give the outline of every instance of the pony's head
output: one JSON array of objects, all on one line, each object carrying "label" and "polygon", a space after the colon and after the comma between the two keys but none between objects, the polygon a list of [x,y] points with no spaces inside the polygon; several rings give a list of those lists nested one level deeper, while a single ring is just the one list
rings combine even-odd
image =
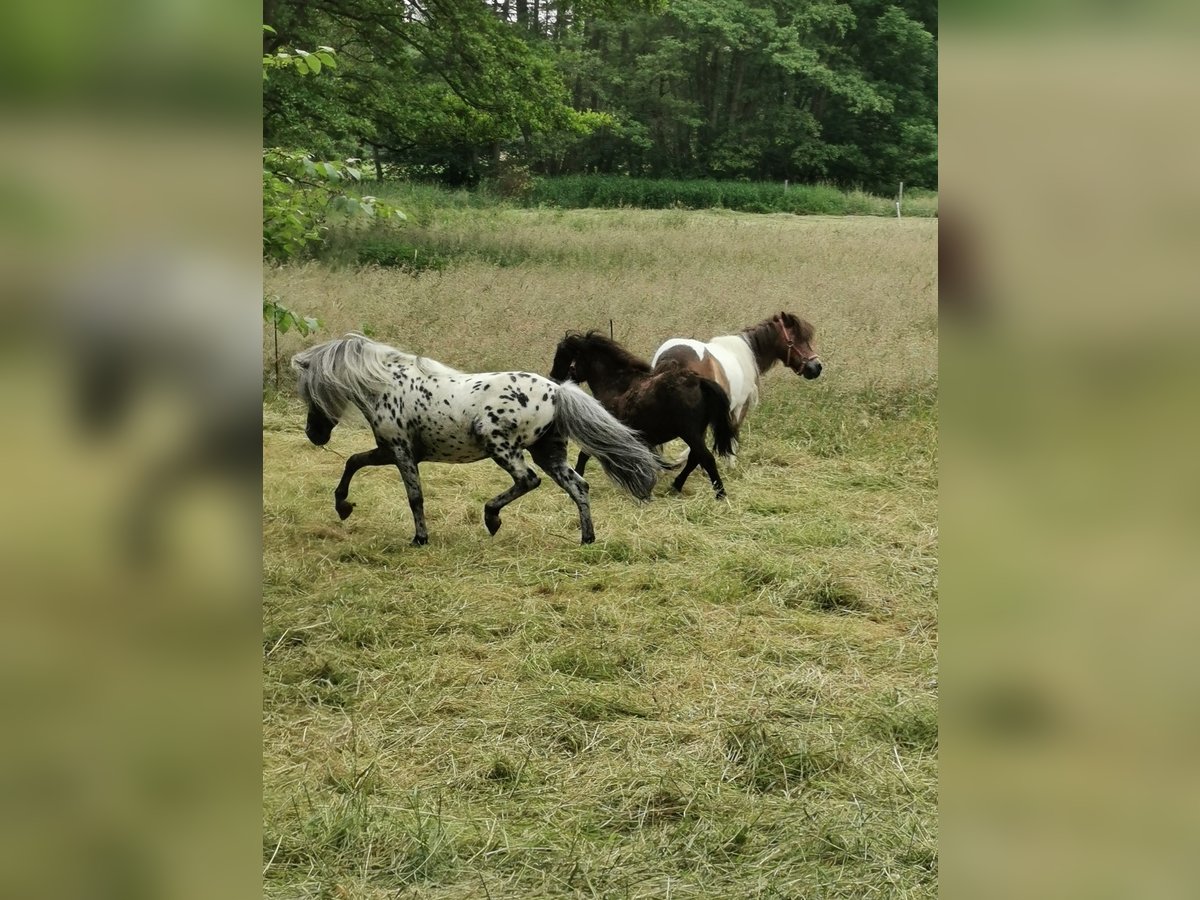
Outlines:
[{"label": "pony's head", "polygon": [[300,397],[308,407],[306,434],[314,445],[323,446],[328,443],[333,429],[339,422],[347,406],[353,402],[361,408],[368,406],[379,392],[393,381],[390,365],[405,362],[405,355],[388,345],[377,343],[361,335],[349,334],[344,337],[317,345],[294,355],[290,363],[297,374],[297,386]]},{"label": "pony's head", "polygon": [[812,344],[816,331],[811,324],[789,312],[781,311],[770,320],[775,327],[776,335],[776,347],[779,360],[797,374],[807,379],[815,379],[822,373],[822,364]]},{"label": "pony's head", "polygon": [[558,345],[549,378],[560,382],[567,379],[583,384],[593,377],[605,381],[615,374],[631,372],[648,373],[651,368],[649,364],[635,356],[615,341],[594,330],[587,333],[568,332]]},{"label": "pony's head", "polygon": [[317,446],[323,446],[329,442],[333,429],[339,421],[342,409],[335,414],[330,414],[323,409],[321,403],[317,401],[311,387],[313,380],[312,360],[304,357],[306,351],[293,357],[290,363],[297,374],[297,390],[308,411],[305,432],[310,441]]},{"label": "pony's head", "polygon": [[580,359],[584,336],[579,332],[568,332],[557,346],[549,376],[551,380],[560,383],[567,380],[582,384],[586,382],[586,361]]}]

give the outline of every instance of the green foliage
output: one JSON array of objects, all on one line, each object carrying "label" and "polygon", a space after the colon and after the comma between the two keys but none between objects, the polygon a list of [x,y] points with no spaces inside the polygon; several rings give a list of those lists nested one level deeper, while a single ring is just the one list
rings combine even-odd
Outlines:
[{"label": "green foliage", "polygon": [[[302,256],[311,246],[322,241],[329,214],[404,219],[403,213],[371,196],[352,196],[337,188],[344,183],[361,181],[362,171],[348,162],[316,162],[310,154],[277,148],[263,150],[263,253],[265,258],[281,263]],[[295,71],[302,75],[319,74],[322,68],[335,69],[333,48],[322,46],[315,52],[278,50],[272,55],[263,55],[263,78],[268,81],[268,73],[273,70]],[[264,25],[264,33],[274,34],[274,29]]]},{"label": "green foliage", "polygon": [[[707,209],[720,208],[745,212],[837,215],[895,215],[894,199],[874,196],[858,191],[847,192],[828,184],[785,185],[777,182],[725,181],[698,179],[656,179],[598,175],[578,175],[538,179],[525,198],[527,205],[569,208],[611,208],[630,207],[652,209]],[[936,204],[929,203],[929,193],[907,192],[901,214],[922,216],[937,215]]]},{"label": "green foliage", "polygon": [[410,244],[393,241],[385,237],[368,238],[355,247],[353,261],[361,265],[372,264],[381,266],[399,268],[414,275],[425,271],[441,271],[450,263],[450,257],[445,254]]},{"label": "green foliage", "polygon": [[661,177],[717,177],[862,184],[875,191],[892,190],[899,181],[933,189],[936,180],[936,6],[915,1],[888,6],[876,0],[847,0],[839,3],[792,0],[676,0],[663,11],[597,18],[563,36],[548,36],[567,82],[574,84],[574,106],[609,112],[615,124],[572,139],[534,142],[531,153],[539,170],[556,175],[582,171]]},{"label": "green foliage", "polygon": [[[388,167],[427,173],[452,186],[501,179],[505,166],[527,166],[532,174],[609,173],[656,177],[823,181],[889,192],[902,180],[910,187],[936,188],[937,13],[930,0],[770,0],[674,0],[670,4],[624,0],[579,3],[545,0],[538,5],[504,0],[430,0],[416,17],[403,16],[388,0],[345,0],[334,5],[281,0],[270,5],[274,28],[266,33],[264,63],[273,73],[264,88],[264,135],[269,143],[332,157],[372,155],[380,174]],[[353,48],[337,58],[331,77],[306,77],[329,68],[329,44]],[[280,49],[299,45],[318,45],[313,54]]]},{"label": "green foliage", "polygon": [[279,303],[277,298],[268,298],[263,301],[263,316],[264,322],[271,324],[276,333],[287,334],[293,327],[302,335],[307,336],[319,328],[321,323],[318,318],[302,316],[285,306]]},{"label": "green foliage", "polygon": [[278,340],[279,334],[285,334],[294,328],[300,335],[307,336],[319,328],[321,324],[319,318],[302,316],[279,302],[279,297],[270,297],[263,300],[263,320],[272,326],[273,338],[274,387],[278,390],[280,375]]},{"label": "green foliage", "polygon": [[[268,81],[268,71],[275,69],[291,69],[301,75],[319,74],[322,68],[335,69],[336,65],[333,48],[320,45],[314,53],[303,50],[288,51],[281,49],[270,55],[264,55],[262,60],[264,81]],[[273,35],[277,33],[274,28],[264,24],[263,29],[264,33]]]},{"label": "green foliage", "polygon": [[528,166],[511,164],[503,166],[491,186],[492,190],[501,198],[517,200],[527,199],[533,194],[535,182]]},{"label": "green foliage", "polygon": [[279,263],[299,257],[324,238],[330,215],[385,219],[405,219],[404,213],[372,196],[356,196],[339,189],[344,183],[361,181],[361,170],[347,163],[335,162],[316,162],[307,154],[273,148],[263,150],[263,256]]}]

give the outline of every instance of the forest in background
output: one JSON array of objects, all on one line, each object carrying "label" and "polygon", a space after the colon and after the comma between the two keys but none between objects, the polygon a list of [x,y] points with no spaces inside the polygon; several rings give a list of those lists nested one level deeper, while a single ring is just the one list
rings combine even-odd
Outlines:
[{"label": "forest in background", "polygon": [[265,0],[264,55],[294,48],[332,47],[337,67],[315,78],[284,68],[264,83],[264,146],[309,152],[317,159],[358,158],[378,175],[435,180],[453,187],[523,175],[611,174],[659,178],[818,182],[890,194],[899,182],[918,188],[937,188],[937,5],[931,0],[454,0]]}]

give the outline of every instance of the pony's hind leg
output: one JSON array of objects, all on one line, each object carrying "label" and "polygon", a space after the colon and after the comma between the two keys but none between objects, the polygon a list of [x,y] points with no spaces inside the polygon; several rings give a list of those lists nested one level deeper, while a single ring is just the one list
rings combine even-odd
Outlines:
[{"label": "pony's hind leg", "polygon": [[[590,457],[586,451],[580,450],[574,470],[576,474],[582,477],[584,474],[587,463],[590,459]],[[564,447],[564,454],[565,452],[565,445]]]},{"label": "pony's hind leg", "polygon": [[540,478],[527,466],[522,450],[505,450],[493,449],[492,459],[513,478],[514,484],[508,489],[487,502],[484,507],[484,522],[490,534],[494,535],[502,525],[500,511],[508,504],[539,486]]},{"label": "pony's hind leg", "polygon": [[395,457],[390,449],[383,447],[378,447],[371,451],[354,454],[347,460],[342,478],[334,491],[335,509],[342,520],[347,519],[354,509],[356,504],[347,501],[350,484],[353,477],[362,467],[388,465],[395,462]]},{"label": "pony's hind leg", "polygon": [[698,451],[693,451],[693,455],[699,456],[699,463],[709,477],[715,492],[715,498],[719,500],[726,498],[724,486],[714,457],[708,449],[702,446]]},{"label": "pony's hind leg", "polygon": [[682,492],[683,486],[693,470],[699,465],[699,460],[696,453],[689,448],[689,451],[685,458],[685,462],[682,470],[672,483],[673,489],[677,492]]},{"label": "pony's hind leg", "polygon": [[415,526],[415,535],[411,543],[415,546],[428,544],[428,535],[423,506],[423,498],[417,462],[405,445],[398,443],[393,446],[394,461],[398,468],[405,486]]},{"label": "pony's hind leg", "polygon": [[586,545],[595,542],[595,533],[590,513],[589,494],[589,486],[580,474],[582,462],[586,462],[586,455],[581,453],[581,463],[573,471],[568,464],[566,454],[567,447],[565,439],[548,437],[531,447],[530,452],[536,464],[561,488],[568,494],[575,503],[579,511],[581,534],[581,543]]},{"label": "pony's hind leg", "polygon": [[704,444],[704,437],[703,432],[697,439],[687,440],[689,450],[685,466],[673,483],[673,488],[678,492],[682,492],[684,484],[691,473],[697,466],[702,467],[712,483],[715,493],[716,499],[725,499],[725,492],[722,480],[713,455]]}]

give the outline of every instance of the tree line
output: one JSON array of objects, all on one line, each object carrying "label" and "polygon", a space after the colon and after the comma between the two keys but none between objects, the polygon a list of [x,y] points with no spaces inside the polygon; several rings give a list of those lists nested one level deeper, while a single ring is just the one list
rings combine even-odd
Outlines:
[{"label": "tree line", "polygon": [[717,178],[831,183],[887,193],[900,181],[916,187],[937,188],[937,6],[932,0],[375,0],[265,0],[264,52],[329,45],[339,61],[330,77],[310,78],[285,70],[264,83],[264,141],[267,146],[306,150],[318,158],[360,158],[380,176],[392,172],[462,185],[517,170],[546,175],[601,173],[664,178]]}]

